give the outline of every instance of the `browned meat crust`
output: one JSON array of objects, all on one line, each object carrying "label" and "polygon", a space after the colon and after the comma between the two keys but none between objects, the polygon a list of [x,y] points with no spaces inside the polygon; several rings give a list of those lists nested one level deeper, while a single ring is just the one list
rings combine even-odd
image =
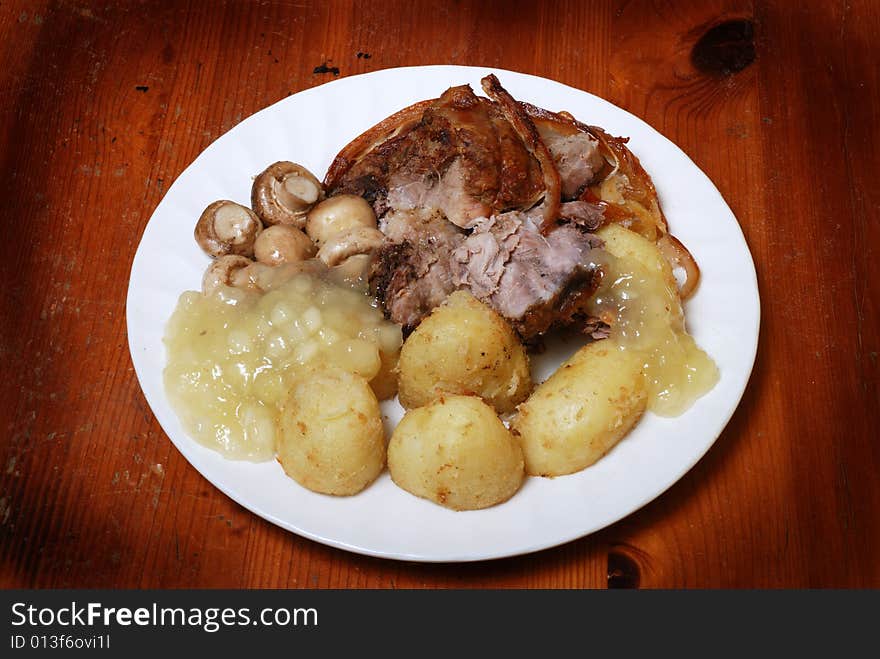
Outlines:
[{"label": "browned meat crust", "polygon": [[500,84],[496,76],[491,74],[482,80],[482,88],[499,106],[505,117],[522,141],[528,151],[539,163],[543,179],[544,196],[537,229],[543,233],[553,223],[557,220],[561,195],[560,177],[548,148],[541,138],[534,124],[520,105]]},{"label": "browned meat crust", "polygon": [[623,166],[633,177],[637,193],[649,209],[657,197],[649,178],[622,142],[563,113],[555,113],[515,100],[491,74],[481,82],[490,99],[476,96],[469,86],[451,87],[437,99],[416,104],[389,117],[342,149],[324,178],[328,194],[355,193],[372,202],[387,240],[373,261],[370,282],[390,318],[410,330],[452,291],[463,287],[494,308],[509,321],[526,342],[536,342],[552,328],[573,326],[598,339],[608,327],[589,315],[588,304],[602,275],[590,252],[602,243],[592,233],[605,221],[609,207],[590,186],[598,179]]},{"label": "browned meat crust", "polygon": [[450,88],[437,100],[417,105],[421,113],[417,123],[413,112],[403,111],[399,113],[401,124],[398,128],[387,120],[356,140],[358,146],[345,148],[332,164],[324,181],[329,195],[344,193],[358,194],[370,200],[380,216],[390,209],[438,209],[453,223],[466,227],[473,219],[510,208],[531,206],[539,200],[543,192],[540,166],[522,146],[518,136],[495,105],[486,99],[477,97],[468,86]]}]

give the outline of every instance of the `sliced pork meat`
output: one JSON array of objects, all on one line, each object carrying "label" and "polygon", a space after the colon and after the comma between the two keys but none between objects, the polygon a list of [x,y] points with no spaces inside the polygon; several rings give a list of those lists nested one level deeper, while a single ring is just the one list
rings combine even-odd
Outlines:
[{"label": "sliced pork meat", "polygon": [[580,197],[606,165],[599,143],[586,126],[563,113],[553,113],[516,101],[492,75],[481,81],[489,99],[476,96],[469,86],[451,87],[440,98],[405,109],[351,142],[335,159],[324,182],[329,196],[342,193],[359,194],[372,203],[386,238],[373,263],[370,282],[391,320],[412,329],[455,289],[467,289],[507,318],[525,341],[534,341],[553,327],[575,324],[590,334],[601,333],[601,324],[586,313],[586,304],[602,276],[591,253],[600,243],[593,233],[603,222],[603,205]]},{"label": "sliced pork meat", "polygon": [[604,221],[604,207],[602,204],[583,201],[573,201],[571,202],[565,202],[560,205],[559,215],[560,219],[577,225],[588,231],[594,231],[600,227]]},{"label": "sliced pork meat", "polygon": [[598,142],[587,133],[579,131],[568,134],[555,130],[540,131],[542,139],[547,145],[559,172],[561,183],[561,195],[563,199],[576,199],[581,192],[594,178],[597,172],[601,170],[605,162],[598,149]]},{"label": "sliced pork meat", "polygon": [[561,186],[559,174],[549,150],[542,140],[536,127],[520,104],[501,86],[496,76],[490,75],[481,80],[483,89],[497,104],[504,116],[517,133],[528,152],[539,164],[542,176],[543,190],[541,205],[533,215],[536,228],[542,233],[558,219],[559,205],[561,201]]},{"label": "sliced pork meat", "polygon": [[[379,217],[388,210],[438,210],[448,221],[467,229],[475,219],[506,209],[532,206],[541,199],[543,191],[540,167],[524,147],[515,131],[492,102],[476,96],[468,86],[452,87],[425,109],[418,124],[361,154],[343,152],[332,165],[325,184],[330,194],[347,193],[359,194],[372,202]],[[338,165],[340,158],[348,167]]]},{"label": "sliced pork meat", "polygon": [[588,185],[608,166],[602,154],[600,142],[592,133],[589,127],[577,121],[568,113],[554,113],[526,103],[521,103],[523,109],[534,124],[542,141],[547,145],[559,174],[561,183],[561,196],[563,200],[577,199]]},{"label": "sliced pork meat", "polygon": [[455,283],[490,305],[511,322],[523,339],[530,339],[546,333],[550,328],[575,322],[579,313],[583,321],[588,318],[584,305],[598,285],[601,275],[593,250],[603,244],[596,236],[570,224],[555,225],[545,235],[539,231],[532,214],[513,211],[489,218],[478,224],[452,255],[456,264]]},{"label": "sliced pork meat", "polygon": [[386,236],[386,241],[378,250],[372,265],[371,284],[384,308],[388,317],[408,330],[413,328],[451,293],[457,288],[457,266],[450,256],[466,238],[464,232],[435,211],[423,210],[390,211],[380,220],[380,228]]}]

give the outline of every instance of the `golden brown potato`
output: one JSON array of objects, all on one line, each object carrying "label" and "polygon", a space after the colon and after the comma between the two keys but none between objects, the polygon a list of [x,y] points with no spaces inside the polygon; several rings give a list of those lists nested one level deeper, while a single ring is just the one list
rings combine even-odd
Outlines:
[{"label": "golden brown potato", "polygon": [[393,433],[388,450],[388,464],[391,477],[397,485],[415,495],[455,510],[471,510],[489,507],[507,500],[519,489],[524,477],[522,451],[518,443],[488,405],[477,397],[452,395],[439,398],[426,406],[408,411]]},{"label": "golden brown potato", "polygon": [[374,480],[382,470],[385,462],[385,447],[383,427],[378,402],[373,391],[362,377],[340,370],[313,372],[294,386],[281,411],[278,459],[287,474],[303,486],[318,492],[336,495],[351,495],[360,491]]},{"label": "golden brown potato", "polygon": [[457,291],[420,324],[404,343],[399,362],[399,400],[407,409],[426,405],[440,393],[479,395],[500,413],[511,412],[518,403],[525,399],[532,388],[528,359],[524,348],[509,325],[493,310],[464,291]]},{"label": "golden brown potato", "polygon": [[586,345],[567,361],[522,404],[511,424],[511,429],[519,438],[524,452],[527,474],[542,476],[557,476],[576,472],[596,462],[626,434],[644,412],[647,400],[646,387],[640,357],[637,353],[619,350],[609,339]]}]

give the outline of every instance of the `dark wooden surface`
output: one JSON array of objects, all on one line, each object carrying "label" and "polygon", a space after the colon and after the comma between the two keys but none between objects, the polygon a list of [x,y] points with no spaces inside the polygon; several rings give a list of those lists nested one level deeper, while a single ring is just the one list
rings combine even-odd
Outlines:
[{"label": "dark wooden surface", "polygon": [[[0,2],[0,282],[0,587],[879,587],[880,581],[880,405],[878,401],[880,196],[878,154],[880,5],[861,2],[620,2],[95,2]],[[283,97],[334,78],[313,70],[323,63],[345,76],[388,67],[437,63],[491,65],[545,76],[594,93],[640,116],[680,145],[714,181],[738,217],[757,263],[763,318],[757,364],[742,404],[714,448],[685,478],[649,506],[593,536],[530,556],[469,565],[417,565],[360,557],[313,543],[273,527],[230,501],[191,468],[163,434],[141,394],[127,351],[124,305],[130,264],[142,230],[170,183],[203,148],[246,116]],[[726,21],[743,21],[706,37],[695,56],[693,47],[711,28]]]}]

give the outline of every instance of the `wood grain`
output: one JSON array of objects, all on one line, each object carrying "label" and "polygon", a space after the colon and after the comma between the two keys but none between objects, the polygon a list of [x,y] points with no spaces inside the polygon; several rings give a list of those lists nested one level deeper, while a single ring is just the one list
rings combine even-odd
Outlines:
[{"label": "wood grain", "polygon": [[[880,372],[880,305],[878,148],[880,7],[871,2],[381,2],[56,2],[0,2],[0,197],[2,292],[0,299],[0,587],[31,587],[867,587],[880,587]],[[325,547],[274,528],[230,501],[190,467],[161,432],[141,393],[129,359],[124,315],[126,286],[133,253],[150,214],[176,176],[215,138],[267,104],[335,77],[313,71],[322,65],[345,76],[388,67],[436,63],[475,64],[536,73],[597,94],[643,118],[681,146],[714,181],[738,217],[755,258],[764,305],[758,360],[742,405],[710,453],[670,491],[632,516],[587,538],[530,556],[468,565],[419,565],[366,558]],[[710,42],[714,59],[692,59],[693,47],[713,26],[740,20],[753,32],[744,40]],[[751,44],[755,61],[733,72],[744,61]]]}]

